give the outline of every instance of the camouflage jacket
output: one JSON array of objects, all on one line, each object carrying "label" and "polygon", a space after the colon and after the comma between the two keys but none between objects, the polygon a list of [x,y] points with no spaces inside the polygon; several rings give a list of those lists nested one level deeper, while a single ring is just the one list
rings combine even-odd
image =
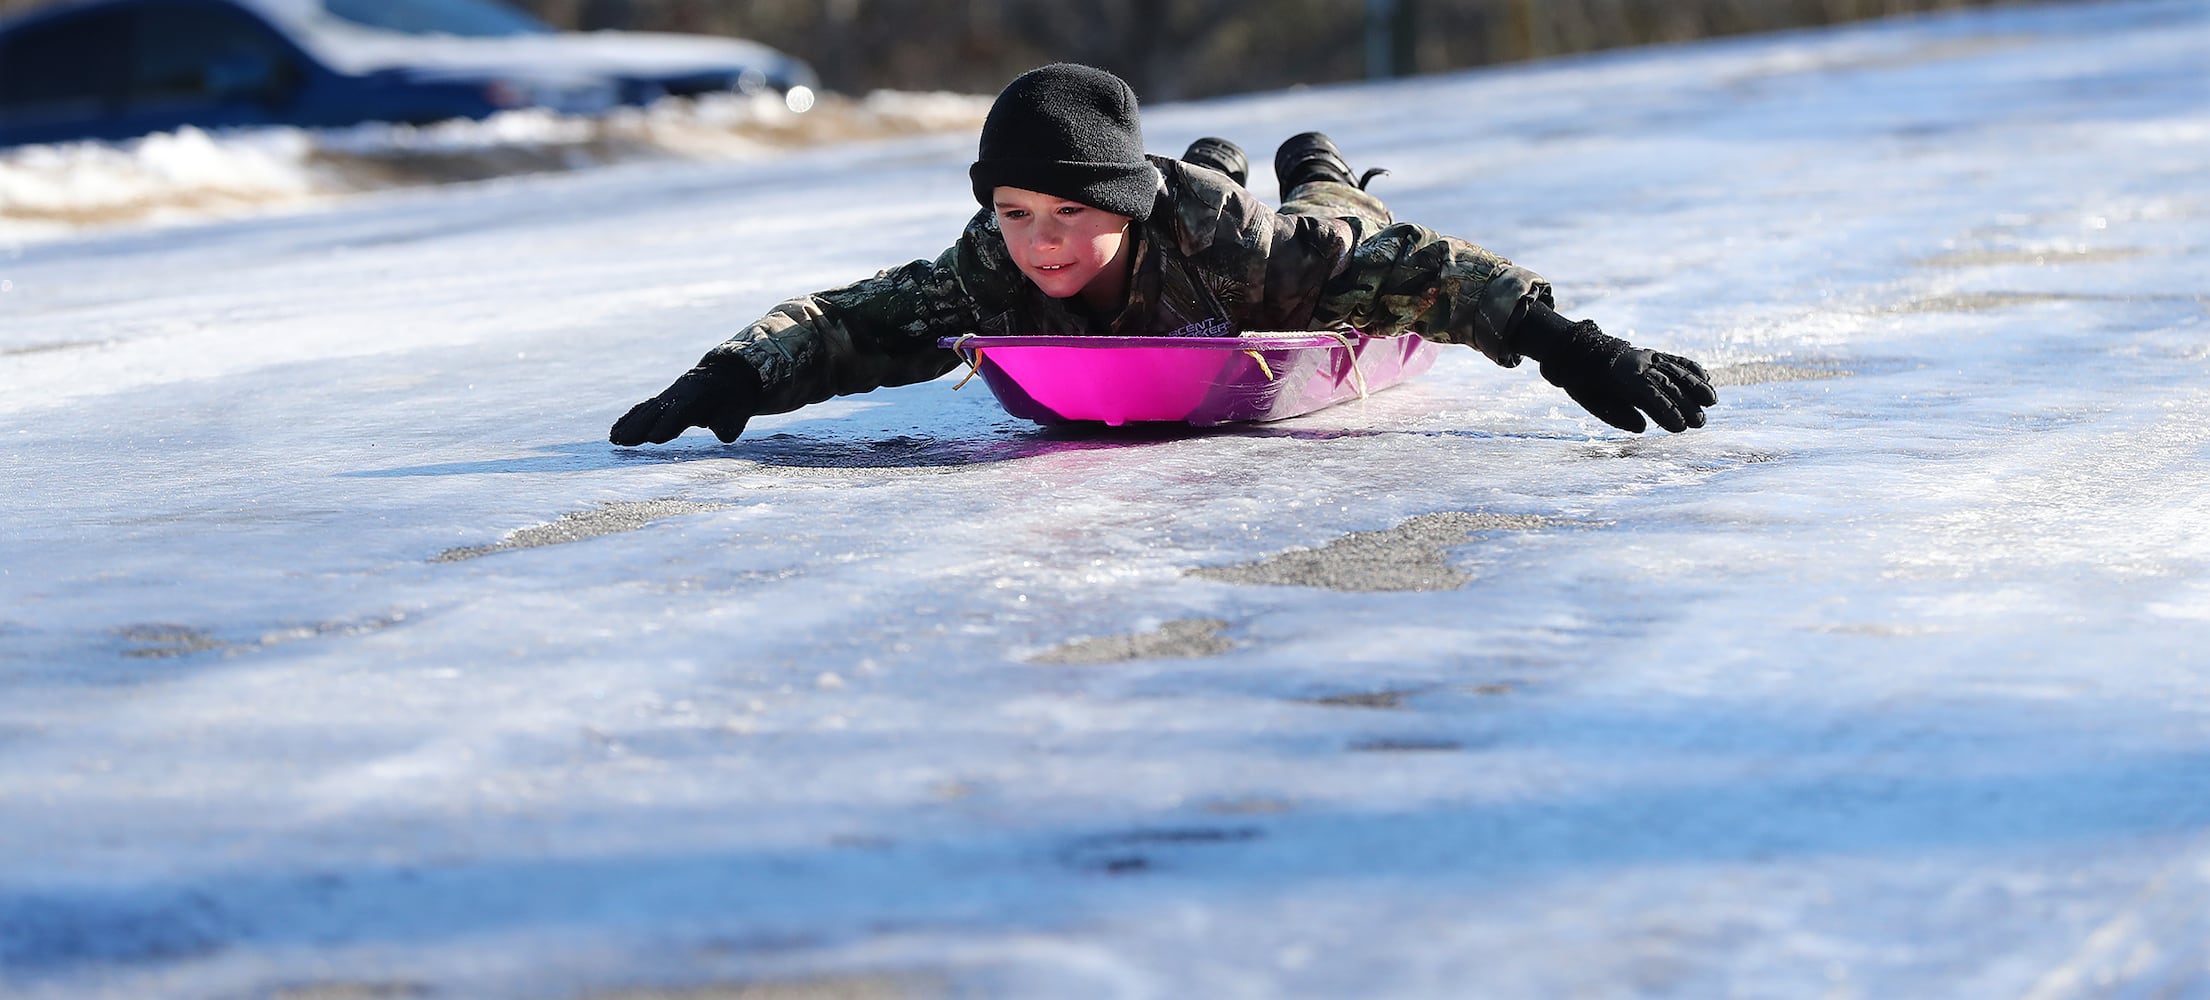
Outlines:
[{"label": "camouflage jacket", "polygon": [[1514,310],[1527,298],[1550,299],[1543,279],[1478,246],[1411,224],[1394,224],[1379,201],[1353,186],[1325,182],[1304,185],[1278,213],[1220,173],[1154,156],[1164,180],[1151,218],[1135,226],[1129,301],[1111,321],[1094,320],[1045,295],[1022,275],[1007,253],[992,210],[979,210],[955,245],[933,261],[919,260],[840,288],[788,300],[707,355],[708,363],[732,352],[758,371],[763,388],[759,413],[779,413],[835,396],[933,379],[959,365],[955,353],[937,346],[939,338],[963,335],[1207,335],[1354,328],[1376,336],[1414,332],[1437,342],[1471,344],[1507,368],[1519,363],[1508,336]]}]

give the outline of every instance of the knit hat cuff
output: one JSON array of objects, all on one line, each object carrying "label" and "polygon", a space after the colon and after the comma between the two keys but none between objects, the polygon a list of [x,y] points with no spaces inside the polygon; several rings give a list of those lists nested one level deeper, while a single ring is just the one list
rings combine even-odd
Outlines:
[{"label": "knit hat cuff", "polygon": [[992,205],[994,189],[1000,186],[1015,187],[1073,201],[1141,221],[1150,216],[1162,181],[1159,172],[1147,159],[1133,162],[1090,162],[1001,158],[976,161],[969,169],[976,200],[985,207]]}]

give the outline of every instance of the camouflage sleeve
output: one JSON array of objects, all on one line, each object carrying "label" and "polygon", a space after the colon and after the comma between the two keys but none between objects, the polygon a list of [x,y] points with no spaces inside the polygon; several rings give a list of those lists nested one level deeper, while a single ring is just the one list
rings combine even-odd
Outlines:
[{"label": "camouflage sleeve", "polygon": [[736,354],[758,372],[763,388],[759,413],[782,413],[836,396],[930,380],[957,366],[956,354],[935,346],[938,338],[973,331],[974,309],[954,270],[955,248],[935,261],[919,260],[843,287],[788,300],[708,354]]},{"label": "camouflage sleeve", "polygon": [[1436,342],[1470,344],[1500,365],[1511,368],[1521,362],[1508,337],[1514,312],[1528,299],[1551,304],[1550,284],[1538,275],[1472,243],[1440,235],[1419,225],[1398,223],[1368,235],[1354,247],[1344,268],[1325,284],[1314,317],[1314,325],[1348,324],[1372,335],[1394,335],[1411,331]]}]

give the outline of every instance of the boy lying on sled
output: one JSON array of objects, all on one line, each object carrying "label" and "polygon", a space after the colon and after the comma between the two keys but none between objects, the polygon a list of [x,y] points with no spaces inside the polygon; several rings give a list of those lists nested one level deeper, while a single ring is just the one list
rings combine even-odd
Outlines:
[{"label": "boy lying on sled", "polygon": [[1287,139],[1274,158],[1283,207],[1272,211],[1243,187],[1247,165],[1243,152],[1223,139],[1199,139],[1180,161],[1144,155],[1136,97],[1124,81],[1100,69],[1059,63],[1022,74],[998,96],[986,118],[970,174],[980,210],[951,250],[837,289],[791,299],[712,351],[659,395],[632,408],[610,430],[613,444],[664,443],[697,426],[733,442],[754,415],[785,412],[835,396],[935,379],[961,363],[938,339],[963,335],[1234,336],[1237,332],[1330,330],[1348,326],[1378,337],[1414,332],[1434,342],[1469,344],[1506,368],[1534,358],[1542,376],[1594,415],[1625,430],[1642,432],[1648,419],[1673,432],[1701,426],[1717,397],[1703,368],[1686,358],[1639,348],[1554,312],[1548,282],[1481,247],[1392,219],[1324,134],[1307,133]]}]

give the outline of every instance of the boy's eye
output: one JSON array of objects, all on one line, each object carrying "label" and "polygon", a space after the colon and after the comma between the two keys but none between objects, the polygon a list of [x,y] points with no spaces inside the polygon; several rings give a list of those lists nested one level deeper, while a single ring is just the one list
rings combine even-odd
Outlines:
[{"label": "boy's eye", "polygon": [[1083,210],[1083,206],[1075,205],[1069,205],[1058,208],[1058,214],[1065,216],[1078,214]]},{"label": "boy's eye", "polygon": [[1017,220],[1027,217],[1028,214],[1026,210],[1016,209],[1008,209],[1001,212],[1001,218],[1012,220]]}]

